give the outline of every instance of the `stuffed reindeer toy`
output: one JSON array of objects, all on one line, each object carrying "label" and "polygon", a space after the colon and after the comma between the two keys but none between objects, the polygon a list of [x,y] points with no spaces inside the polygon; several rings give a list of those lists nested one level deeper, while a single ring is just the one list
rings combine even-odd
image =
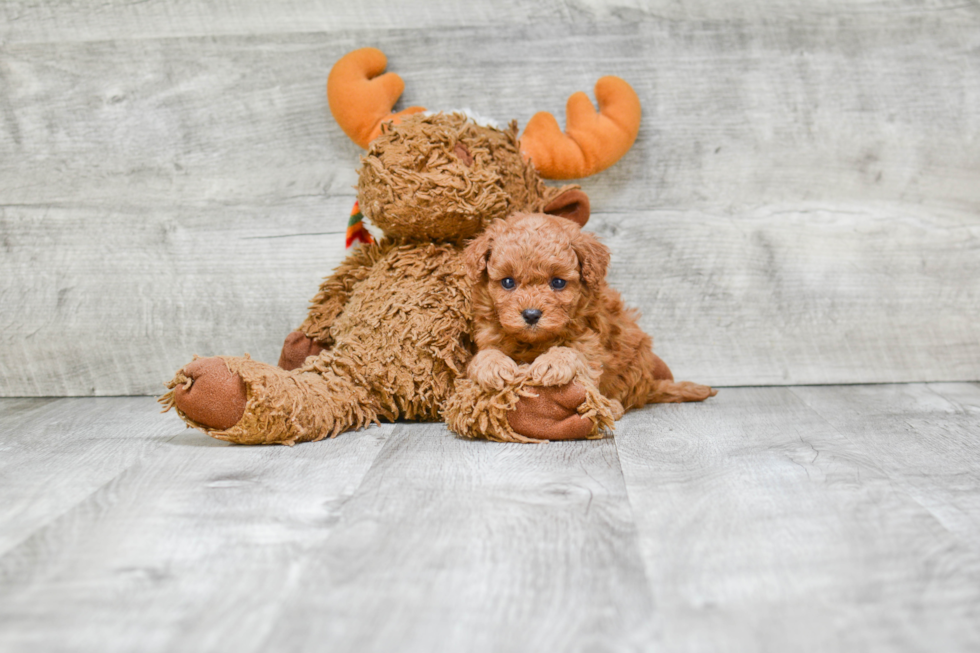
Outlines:
[{"label": "stuffed reindeer toy", "polygon": [[[399,75],[384,72],[387,60],[381,51],[368,47],[343,56],[331,70],[326,90],[331,111],[344,132],[367,151],[359,168],[358,200],[347,239],[363,241],[321,285],[300,328],[286,338],[278,367],[244,357],[196,358],[177,372],[161,402],[190,425],[218,439],[244,444],[287,444],[314,441],[384,420],[447,420],[460,435],[506,441],[582,438],[595,435],[609,414],[598,415],[581,384],[543,385],[526,382],[491,391],[466,381],[465,370],[474,353],[471,298],[463,261],[464,244],[482,233],[490,223],[519,211],[563,216],[584,225],[589,215],[589,199],[577,186],[549,187],[541,180],[583,178],[610,166],[629,150],[639,130],[640,104],[632,88],[620,78],[603,77],[595,87],[599,113],[583,93],[575,93],[568,101],[566,134],[549,113],[535,114],[520,139],[514,122],[506,130],[478,124],[460,113],[430,113],[419,107],[390,113],[405,86]],[[361,214],[384,234],[377,243],[357,223]]]}]

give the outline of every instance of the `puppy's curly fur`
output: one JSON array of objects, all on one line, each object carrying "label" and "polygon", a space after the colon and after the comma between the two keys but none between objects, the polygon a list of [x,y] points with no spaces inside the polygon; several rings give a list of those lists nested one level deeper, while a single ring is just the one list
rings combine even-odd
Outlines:
[{"label": "puppy's curly fur", "polygon": [[626,308],[619,293],[607,286],[605,278],[610,258],[609,250],[592,235],[581,231],[579,225],[569,219],[536,213],[517,213],[504,220],[497,220],[465,249],[464,260],[472,293],[475,343],[479,351],[467,367],[467,377],[485,388],[503,388],[524,377],[534,385],[558,385],[590,377],[601,395],[611,401],[614,419],[618,419],[623,411],[650,403],[701,401],[717,393],[709,387],[689,382],[675,382],[667,365],[652,352],[652,339],[637,325],[638,311]]}]

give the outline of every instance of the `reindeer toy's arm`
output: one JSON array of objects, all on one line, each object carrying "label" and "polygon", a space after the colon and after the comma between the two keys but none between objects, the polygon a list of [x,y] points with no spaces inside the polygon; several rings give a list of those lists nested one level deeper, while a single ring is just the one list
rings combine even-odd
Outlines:
[{"label": "reindeer toy's arm", "polygon": [[358,247],[322,282],[318,292],[311,301],[308,315],[299,328],[287,336],[282,348],[278,365],[285,370],[298,369],[309,356],[314,356],[327,349],[334,343],[332,328],[335,321],[342,312],[357,284],[368,276],[373,265],[382,258],[391,245],[381,245],[371,242]]}]

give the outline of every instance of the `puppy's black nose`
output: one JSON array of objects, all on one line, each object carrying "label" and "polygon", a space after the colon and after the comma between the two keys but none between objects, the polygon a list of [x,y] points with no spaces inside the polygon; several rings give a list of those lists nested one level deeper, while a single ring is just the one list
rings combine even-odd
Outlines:
[{"label": "puppy's black nose", "polygon": [[542,315],[541,311],[537,309],[525,309],[521,313],[524,320],[528,325],[532,325],[536,324]]}]

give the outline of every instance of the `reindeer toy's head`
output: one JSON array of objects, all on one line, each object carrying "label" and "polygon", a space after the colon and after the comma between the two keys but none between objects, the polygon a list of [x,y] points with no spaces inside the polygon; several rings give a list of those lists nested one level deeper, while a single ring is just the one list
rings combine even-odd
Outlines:
[{"label": "reindeer toy's head", "polygon": [[347,54],[334,65],[326,88],[331,111],[344,132],[356,143],[368,150],[359,172],[358,197],[361,212],[388,236],[399,240],[460,242],[478,234],[493,220],[521,210],[564,215],[583,225],[589,216],[588,197],[576,186],[557,188],[546,186],[541,179],[575,179],[595,174],[616,162],[631,148],[640,126],[640,103],[629,84],[616,77],[602,77],[595,87],[599,113],[581,91],[571,96],[567,105],[567,134],[562,134],[552,114],[541,112],[534,116],[519,139],[515,121],[505,130],[478,124],[461,113],[430,113],[418,106],[394,114],[390,112],[405,87],[399,75],[384,72],[387,57],[378,49],[364,48]]}]

